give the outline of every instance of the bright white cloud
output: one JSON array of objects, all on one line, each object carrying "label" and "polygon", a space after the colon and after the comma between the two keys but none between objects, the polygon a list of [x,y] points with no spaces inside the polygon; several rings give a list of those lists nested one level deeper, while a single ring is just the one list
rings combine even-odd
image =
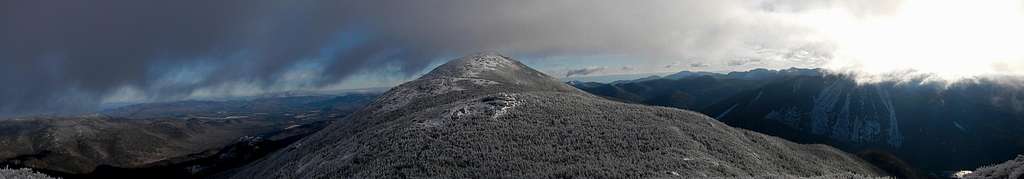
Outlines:
[{"label": "bright white cloud", "polygon": [[892,14],[882,16],[860,17],[834,8],[818,10],[801,15],[800,22],[817,30],[823,38],[836,44],[835,57],[830,63],[831,68],[860,71],[875,74],[904,70],[913,70],[924,73],[932,73],[948,79],[954,79],[978,75],[1001,74],[1021,74],[1024,70],[1024,31],[1024,14],[1021,10],[1021,0],[992,0],[970,1],[944,0],[907,0]]}]

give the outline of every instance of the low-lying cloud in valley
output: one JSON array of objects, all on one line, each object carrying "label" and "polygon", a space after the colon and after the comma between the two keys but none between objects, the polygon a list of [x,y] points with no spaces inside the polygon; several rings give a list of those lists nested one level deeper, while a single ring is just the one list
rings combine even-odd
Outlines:
[{"label": "low-lying cloud in valley", "polygon": [[[321,0],[293,1],[252,0],[205,1],[105,0],[87,2],[39,0],[3,2],[0,11],[0,84],[0,116],[39,113],[85,112],[105,102],[129,102],[254,95],[272,92],[385,86],[409,78],[444,60],[479,51],[499,51],[528,62],[555,57],[602,55],[624,56],[632,64],[657,64],[650,67],[635,66],[635,71],[664,70],[663,65],[675,63],[704,70],[743,70],[752,68],[829,67],[839,69],[862,68],[880,71],[877,59],[909,58],[908,53],[933,53],[918,58],[940,57],[960,47],[980,52],[1011,52],[979,55],[993,60],[944,60],[935,62],[989,67],[1001,73],[1019,73],[1023,68],[1017,43],[985,45],[970,37],[977,35],[996,42],[1022,39],[1010,32],[1019,28],[1020,5],[1009,14],[987,14],[949,19],[958,22],[993,16],[1013,16],[990,23],[973,23],[980,28],[997,28],[999,22],[1008,23],[1010,28],[984,31],[966,27],[907,38],[886,34],[889,23],[902,23],[917,17],[902,14],[908,4],[917,5],[928,2],[830,0],[822,1],[788,0],[743,0],[699,1],[695,0],[599,1],[572,0],[474,1]],[[913,47],[912,39],[948,45]],[[593,60],[593,64],[577,64],[568,70],[608,64],[601,60]],[[753,65],[733,65],[737,59],[763,59]],[[888,40],[897,39],[896,43],[876,48],[866,45]],[[916,66],[920,60],[896,64],[894,68]],[[952,58],[971,58],[969,53],[951,52]],[[567,76],[592,73],[593,69],[576,72],[564,71]],[[936,71],[944,66],[926,66],[927,70]],[[913,30],[894,35],[914,35]],[[889,21],[889,17],[907,17]]]}]

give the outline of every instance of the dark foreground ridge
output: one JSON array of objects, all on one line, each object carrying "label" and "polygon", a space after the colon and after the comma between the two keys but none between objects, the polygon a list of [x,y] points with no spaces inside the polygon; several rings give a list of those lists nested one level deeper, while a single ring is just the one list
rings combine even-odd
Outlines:
[{"label": "dark foreground ridge", "polygon": [[374,178],[397,177],[485,178],[496,177],[528,178],[551,177],[622,178],[655,177],[845,176],[882,176],[879,170],[854,156],[824,145],[803,145],[750,131],[731,127],[704,115],[684,110],[623,103],[607,100],[582,92],[507,57],[492,53],[482,53],[455,60],[439,67],[423,77],[394,88],[349,118],[333,123],[328,127],[234,173],[233,178]]}]

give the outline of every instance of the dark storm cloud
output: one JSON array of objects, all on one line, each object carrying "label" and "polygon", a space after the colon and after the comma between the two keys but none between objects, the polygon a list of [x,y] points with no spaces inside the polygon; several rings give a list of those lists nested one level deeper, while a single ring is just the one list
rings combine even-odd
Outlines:
[{"label": "dark storm cloud", "polygon": [[[0,81],[8,87],[0,89],[0,112],[15,113],[61,111],[55,108],[89,107],[96,104],[105,93],[125,85],[151,87],[162,74],[157,73],[167,66],[196,63],[196,61],[212,61],[205,64],[220,65],[215,74],[195,78],[205,78],[201,82],[174,90],[161,90],[168,93],[187,93],[193,88],[238,79],[267,80],[298,59],[316,57],[322,47],[328,44],[331,36],[347,24],[346,14],[333,12],[342,9],[318,9],[321,2],[303,2],[284,4],[277,1],[245,0],[208,1],[202,0],[170,1],[142,0],[61,1],[4,1],[0,32],[0,76]],[[360,61],[373,52],[346,53],[345,61],[356,66],[373,62]],[[338,77],[350,72],[349,67],[335,65],[338,70],[328,76]],[[249,52],[243,59],[231,59],[234,54]]]},{"label": "dark storm cloud", "polygon": [[588,75],[603,71],[607,69],[606,67],[589,67],[587,68],[575,69],[567,71],[565,77],[577,76],[582,75]]},{"label": "dark storm cloud", "polygon": [[700,63],[693,63],[689,65],[690,67],[695,68],[700,68],[709,67],[709,65],[708,64]]},{"label": "dark storm cloud", "polygon": [[[5,1],[0,4],[0,66],[0,115],[5,114],[89,110],[113,93],[131,92],[149,99],[175,99],[197,94],[216,95],[224,91],[262,91],[278,89],[317,88],[337,83],[356,73],[381,72],[381,66],[392,67],[407,76],[420,71],[439,57],[448,57],[485,50],[498,50],[515,55],[535,57],[586,54],[641,54],[649,59],[671,58],[683,53],[696,56],[713,56],[746,43],[787,44],[781,40],[763,38],[802,34],[799,29],[759,30],[778,22],[760,20],[762,3],[743,1],[581,1],[543,1],[539,0],[505,1],[450,0],[440,1],[352,0],[311,0],[289,1],[263,0],[107,0],[85,1],[34,0],[30,1]],[[794,2],[767,2],[775,9]],[[296,69],[308,69],[312,74],[296,73]]]}]

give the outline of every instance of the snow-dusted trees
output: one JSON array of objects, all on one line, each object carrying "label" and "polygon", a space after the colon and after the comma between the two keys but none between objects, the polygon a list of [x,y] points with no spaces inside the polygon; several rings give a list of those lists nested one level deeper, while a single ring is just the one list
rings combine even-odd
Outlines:
[{"label": "snow-dusted trees", "polygon": [[970,179],[1017,179],[1024,178],[1024,155],[1018,155],[1016,159],[1008,161],[1004,163],[1000,164],[987,166],[978,168],[977,170],[970,174],[964,177]]},{"label": "snow-dusted trees", "polygon": [[48,176],[44,174],[33,171],[29,169],[15,169],[4,167],[0,167],[0,179],[53,179],[53,177]]}]

